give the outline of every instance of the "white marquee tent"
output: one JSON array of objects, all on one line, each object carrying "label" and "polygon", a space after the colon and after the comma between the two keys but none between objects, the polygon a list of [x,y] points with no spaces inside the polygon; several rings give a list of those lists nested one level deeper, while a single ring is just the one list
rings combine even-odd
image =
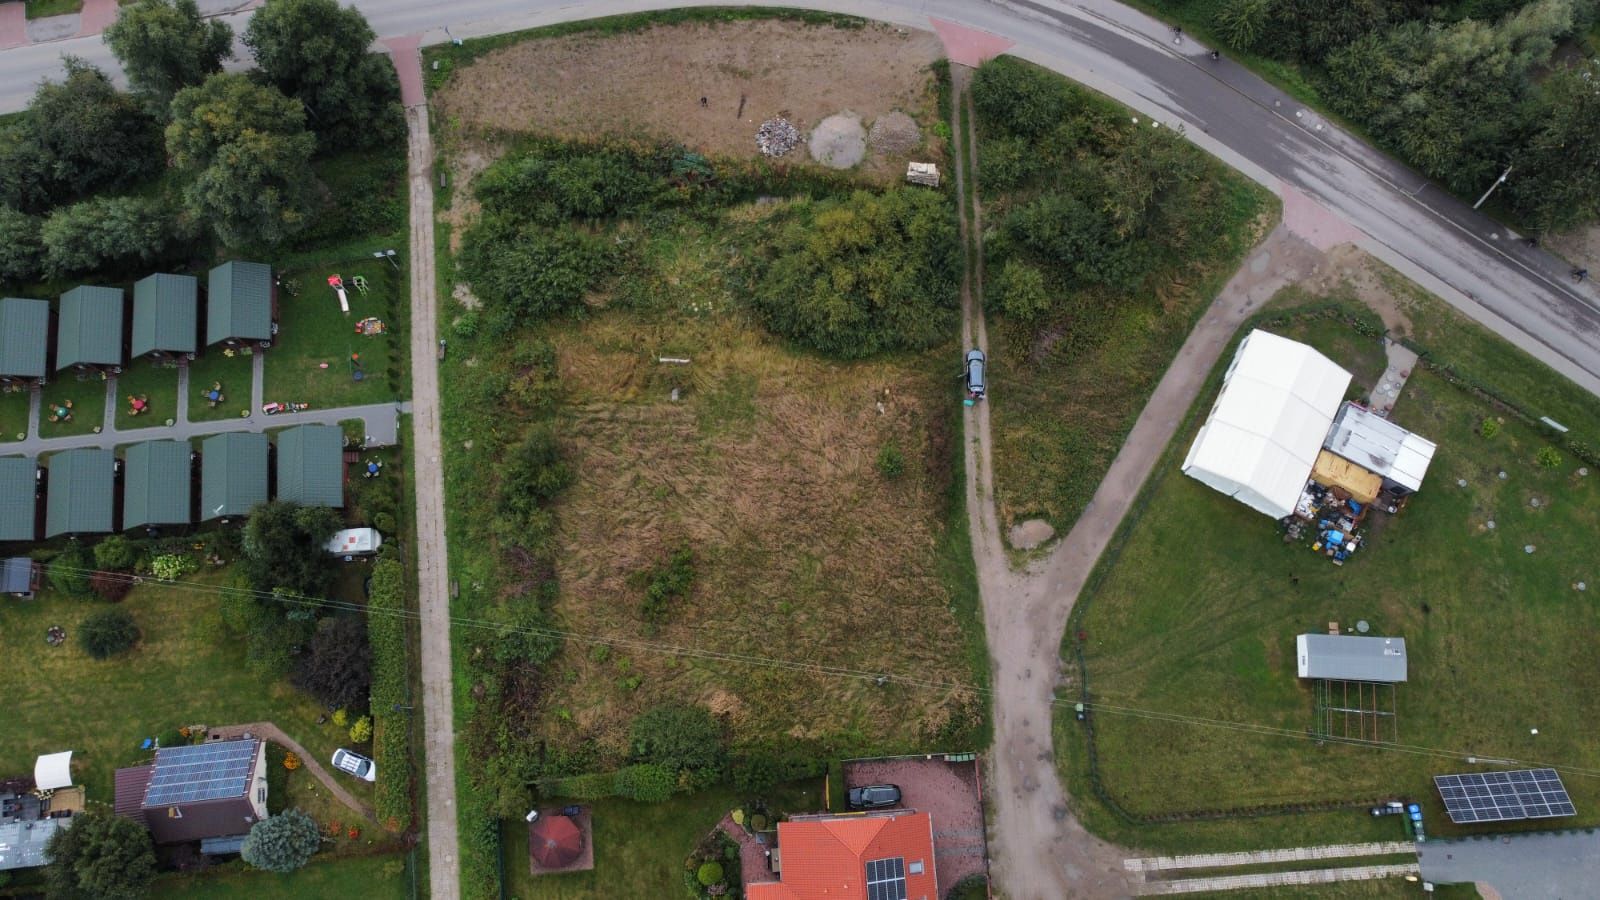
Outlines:
[{"label": "white marquee tent", "polygon": [[73,750],[43,755],[36,758],[35,775],[35,787],[42,790],[70,787],[73,783],[70,767]]},{"label": "white marquee tent", "polygon": [[1253,330],[1239,346],[1217,400],[1183,463],[1184,473],[1270,517],[1281,518],[1292,514],[1349,384],[1352,375],[1308,346],[1261,330]]}]

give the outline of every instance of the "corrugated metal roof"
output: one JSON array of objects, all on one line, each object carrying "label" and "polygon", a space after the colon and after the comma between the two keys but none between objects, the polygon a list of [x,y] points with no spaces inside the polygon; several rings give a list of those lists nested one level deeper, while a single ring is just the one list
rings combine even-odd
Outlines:
[{"label": "corrugated metal roof", "polygon": [[0,541],[32,541],[36,539],[36,483],[37,463],[33,457],[0,457]]},{"label": "corrugated metal roof", "polygon": [[1299,635],[1297,639],[1298,675],[1302,678],[1391,683],[1407,681],[1407,662],[1404,639],[1396,637],[1367,637],[1313,633]]},{"label": "corrugated metal roof", "polygon": [[0,592],[20,594],[31,593],[34,561],[27,557],[13,557],[0,561]]},{"label": "corrugated metal roof", "polygon": [[129,447],[125,453],[123,531],[149,525],[167,525],[186,524],[190,522],[191,475],[190,448],[187,443],[166,440],[145,442]]},{"label": "corrugated metal roof", "polygon": [[65,534],[109,533],[113,531],[114,483],[114,457],[111,450],[92,448],[65,450],[48,459],[48,483],[45,537],[50,538]]},{"label": "corrugated metal roof", "polygon": [[208,314],[206,344],[211,345],[231,338],[256,341],[270,339],[271,333],[272,268],[266,264],[241,261],[230,261],[212,269],[209,275],[207,308]]},{"label": "corrugated metal roof", "polygon": [[122,344],[124,309],[124,293],[120,289],[96,286],[80,286],[62,295],[60,301],[56,363],[57,372],[75,365],[120,365],[122,361]]},{"label": "corrugated metal roof", "polygon": [[131,353],[135,358],[157,350],[172,353],[188,353],[196,351],[197,331],[197,280],[190,275],[154,274],[138,281],[134,289],[134,313],[131,337]]},{"label": "corrugated metal roof", "polygon": [[335,425],[304,425],[284,430],[277,437],[277,498],[309,506],[343,507],[343,431]]},{"label": "corrugated metal roof", "polygon": [[268,461],[269,441],[264,434],[234,432],[215,435],[204,440],[201,445],[202,463],[200,520],[205,521],[226,516],[246,515],[256,505],[268,499]]},{"label": "corrugated metal roof", "polygon": [[0,298],[0,375],[31,378],[45,377],[50,305],[48,301],[16,298]]},{"label": "corrugated metal roof", "polygon": [[1412,491],[1419,490],[1436,449],[1435,444],[1364,408],[1347,402],[1342,408],[1329,431],[1324,444],[1326,449]]}]

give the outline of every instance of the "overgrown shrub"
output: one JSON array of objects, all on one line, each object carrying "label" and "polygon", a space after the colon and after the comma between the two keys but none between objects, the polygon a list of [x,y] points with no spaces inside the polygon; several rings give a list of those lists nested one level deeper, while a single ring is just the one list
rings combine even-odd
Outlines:
[{"label": "overgrown shrub", "polygon": [[349,735],[352,742],[359,744],[365,743],[372,739],[373,731],[373,724],[370,716],[362,716],[350,728]]},{"label": "overgrown shrub", "polygon": [[826,771],[826,759],[819,748],[788,742],[778,745],[755,745],[738,748],[731,755],[729,768],[732,782],[737,789],[750,794],[760,794],[779,784],[820,775]]},{"label": "overgrown shrub", "polygon": [[648,709],[635,719],[630,730],[630,755],[635,762],[656,764],[678,775],[690,789],[701,789],[720,780],[726,768],[726,752],[722,727],[704,707],[673,704]]},{"label": "overgrown shrub", "polygon": [[571,228],[551,228],[522,224],[507,216],[486,214],[466,234],[460,260],[461,268],[490,319],[489,332],[502,334],[510,329],[581,310],[583,296],[593,287],[612,261],[610,244],[590,234]]},{"label": "overgrown shrub", "polygon": [[89,563],[80,547],[73,545],[53,559],[47,570],[48,581],[53,589],[67,596],[81,598],[89,596],[91,592],[89,577]]},{"label": "overgrown shrub", "polygon": [[1536,455],[1536,461],[1539,466],[1543,468],[1557,468],[1562,464],[1563,460],[1561,453],[1555,448],[1550,446],[1545,446],[1540,448]]},{"label": "overgrown shrub", "polygon": [[876,465],[879,472],[884,478],[892,480],[897,479],[903,475],[905,470],[905,459],[897,444],[893,441],[889,441],[881,447],[876,460]]},{"label": "overgrown shrub", "polygon": [[1043,274],[1038,268],[1015,258],[1006,261],[997,273],[987,295],[994,300],[999,311],[1005,315],[1030,324],[1049,308],[1050,300]]},{"label": "overgrown shrub", "polygon": [[691,549],[684,547],[674,551],[666,562],[643,573],[646,584],[640,610],[647,620],[658,621],[673,602],[687,597],[695,581],[695,558]]},{"label": "overgrown shrub", "polygon": [[127,571],[132,569],[137,556],[137,551],[133,544],[125,535],[110,535],[98,543],[92,551],[97,569],[116,571]]},{"label": "overgrown shrub", "polygon": [[618,771],[613,778],[613,790],[617,796],[641,802],[662,802],[670,798],[677,788],[678,780],[674,772],[660,765],[648,764],[637,764]]},{"label": "overgrown shrub", "polygon": [[575,147],[563,154],[564,148],[551,146],[527,155],[508,158],[490,167],[477,181],[476,192],[485,209],[498,211],[519,224],[559,226],[573,219],[592,220],[614,217],[638,207],[665,184],[663,180],[645,169],[637,155],[623,150]]},{"label": "overgrown shrub", "polygon": [[102,660],[127,651],[137,642],[140,632],[131,614],[122,608],[112,608],[99,611],[86,618],[78,628],[79,644],[91,657]]},{"label": "overgrown shrub", "polygon": [[702,863],[697,870],[696,877],[701,885],[708,887],[721,883],[723,879],[723,866],[715,860]]},{"label": "overgrown shrub", "polygon": [[958,272],[961,255],[951,203],[943,194],[897,188],[880,194],[858,191],[845,198],[796,204],[767,249],[760,274],[753,281],[752,304],[768,328],[803,345],[840,358],[862,358],[890,349],[922,349],[947,339],[959,306]]},{"label": "overgrown shrub", "polygon": [[1487,417],[1481,422],[1479,430],[1482,437],[1487,438],[1492,438],[1499,433],[1501,426],[1498,420],[1493,417]]},{"label": "overgrown shrub", "polygon": [[[323,622],[312,639],[308,651],[300,655],[293,683],[327,706],[351,709],[365,709],[369,701],[372,672],[372,656],[368,641],[367,626],[360,616],[352,614],[335,617]],[[367,730],[370,738],[370,721]]]},{"label": "overgrown shrub", "polygon": [[198,570],[199,565],[197,560],[189,554],[183,553],[168,553],[156,556],[150,560],[151,574],[158,579],[165,581],[172,581]]},{"label": "overgrown shrub", "polygon": [[123,574],[106,572],[96,572],[90,578],[89,586],[91,591],[100,598],[109,602],[121,602],[131,592],[133,585],[131,578]]}]

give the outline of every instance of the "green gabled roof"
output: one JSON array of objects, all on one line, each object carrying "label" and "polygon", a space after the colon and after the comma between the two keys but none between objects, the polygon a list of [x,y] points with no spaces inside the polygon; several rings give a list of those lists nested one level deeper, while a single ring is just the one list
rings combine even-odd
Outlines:
[{"label": "green gabled roof", "polygon": [[255,341],[267,340],[271,338],[272,296],[272,268],[266,264],[240,261],[232,261],[211,269],[208,286],[206,342],[208,346],[231,338]]},{"label": "green gabled roof", "polygon": [[49,319],[49,302],[43,300],[0,298],[0,375],[33,378],[45,377]]},{"label": "green gabled roof", "polygon": [[31,457],[0,457],[0,541],[32,541],[36,539],[36,480],[37,462]]},{"label": "green gabled roof", "polygon": [[109,533],[115,530],[113,522],[114,490],[114,456],[111,450],[87,448],[63,451],[52,456],[48,461],[48,482],[45,538],[51,538],[65,534]]},{"label": "green gabled roof", "polygon": [[201,446],[202,462],[200,521],[206,521],[226,516],[246,515],[256,505],[268,500],[268,438],[262,434],[236,432],[217,435],[204,439]]},{"label": "green gabled roof", "polygon": [[197,329],[197,280],[191,276],[167,274],[154,274],[138,281],[134,288],[134,312],[131,339],[131,356],[138,357],[157,350],[171,353],[190,353],[196,351]]},{"label": "green gabled roof", "polygon": [[277,437],[277,498],[309,506],[343,507],[343,432],[337,425],[304,425],[284,430]]},{"label": "green gabled roof", "polygon": [[190,448],[187,443],[166,440],[145,442],[129,447],[125,453],[123,520],[122,527],[125,531],[144,526],[189,524],[190,520],[191,481]]},{"label": "green gabled roof", "polygon": [[124,309],[124,293],[120,289],[95,286],[80,286],[62,295],[60,299],[56,367],[57,372],[75,365],[120,365],[122,361],[122,344]]}]

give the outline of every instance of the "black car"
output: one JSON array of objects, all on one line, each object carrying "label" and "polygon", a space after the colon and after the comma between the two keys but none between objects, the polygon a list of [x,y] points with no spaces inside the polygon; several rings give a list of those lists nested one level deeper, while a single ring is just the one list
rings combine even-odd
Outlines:
[{"label": "black car", "polygon": [[897,806],[901,801],[901,793],[898,786],[891,784],[880,784],[849,789],[848,802],[851,809],[877,809]]}]

